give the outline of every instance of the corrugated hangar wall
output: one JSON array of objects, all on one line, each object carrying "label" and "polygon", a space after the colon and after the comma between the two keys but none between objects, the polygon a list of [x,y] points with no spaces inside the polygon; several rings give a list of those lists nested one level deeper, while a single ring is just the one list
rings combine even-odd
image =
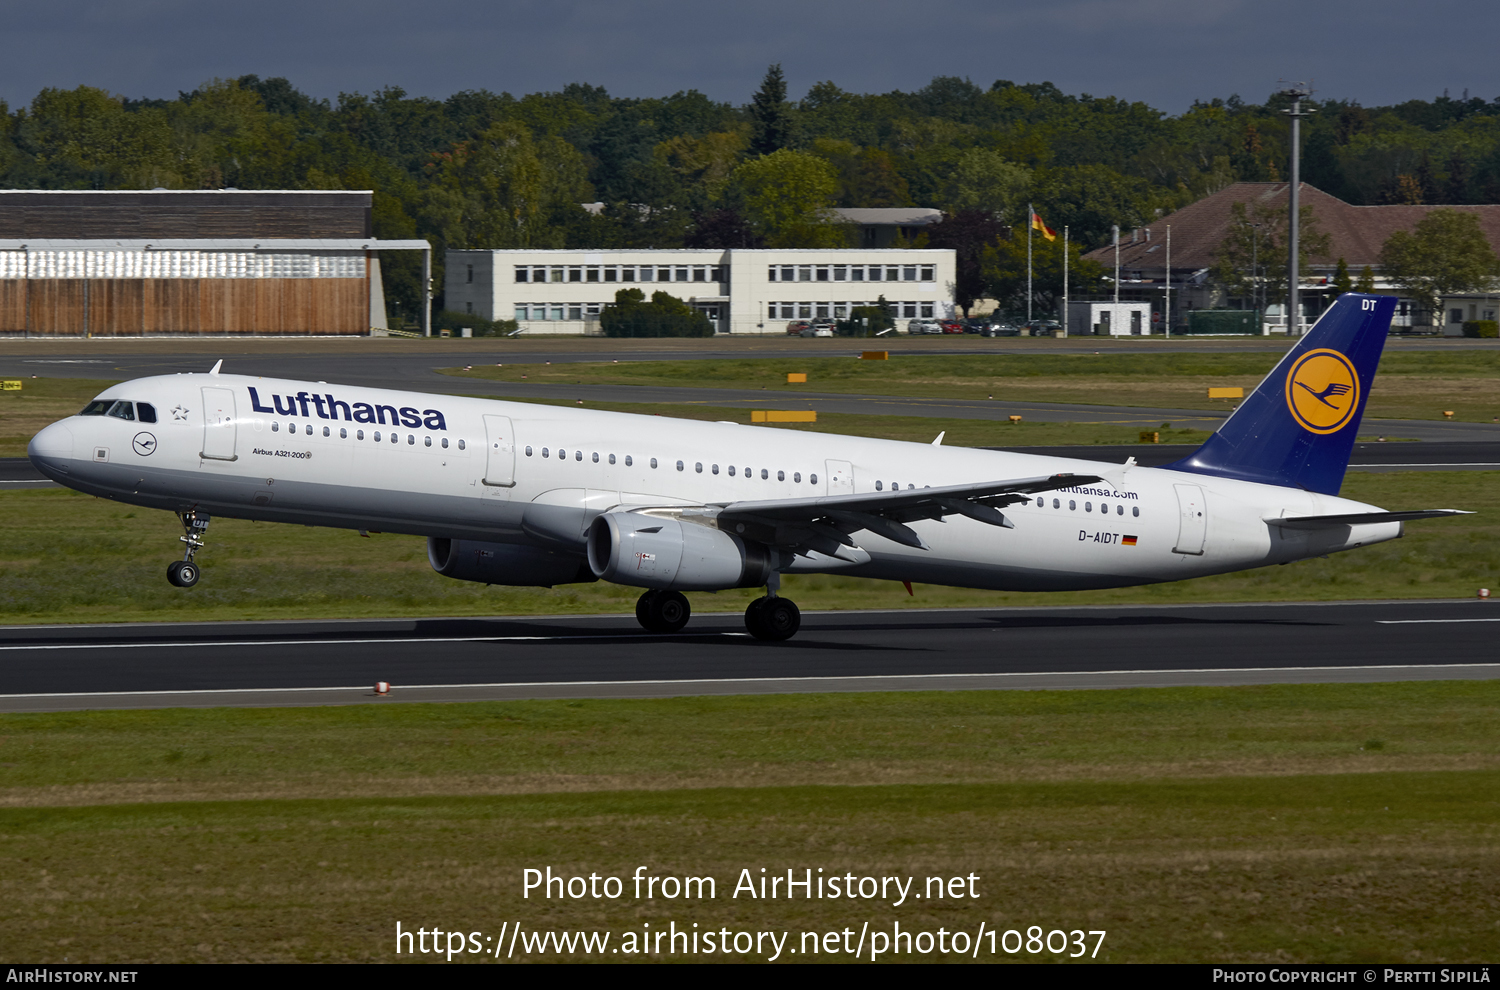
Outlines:
[{"label": "corrugated hangar wall", "polygon": [[79,336],[197,333],[264,334],[364,334],[371,325],[368,254],[364,251],[326,250],[297,241],[345,241],[370,237],[370,192],[100,192],[0,191],[0,333]]}]

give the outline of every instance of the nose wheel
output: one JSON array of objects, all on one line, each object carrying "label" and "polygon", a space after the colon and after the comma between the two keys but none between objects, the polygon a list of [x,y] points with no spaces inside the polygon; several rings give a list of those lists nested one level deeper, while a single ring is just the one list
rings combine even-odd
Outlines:
[{"label": "nose wheel", "polygon": [[189,588],[197,584],[201,573],[194,560],[195,555],[205,544],[204,535],[212,518],[207,514],[195,511],[177,513],[184,529],[184,535],[179,540],[186,545],[183,559],[171,563],[167,569],[167,577],[170,584],[177,587]]},{"label": "nose wheel", "polygon": [[687,623],[691,614],[690,602],[680,592],[651,590],[644,593],[638,600],[636,607],[636,616],[639,622],[647,631],[657,633],[673,633],[682,629]]}]

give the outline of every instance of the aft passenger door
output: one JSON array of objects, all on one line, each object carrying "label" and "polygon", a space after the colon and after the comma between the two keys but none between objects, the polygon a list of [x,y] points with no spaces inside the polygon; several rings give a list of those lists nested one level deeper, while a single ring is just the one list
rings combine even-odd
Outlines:
[{"label": "aft passenger door", "polygon": [[1180,514],[1179,536],[1173,552],[1191,555],[1203,555],[1206,533],[1206,504],[1203,490],[1200,486],[1188,484],[1175,484]]},{"label": "aft passenger door", "polygon": [[203,444],[200,456],[208,460],[235,461],[237,457],[236,450],[236,409],[234,393],[230,389],[214,387],[201,388],[203,404],[204,428]]},{"label": "aft passenger door", "polygon": [[827,495],[833,495],[853,494],[854,490],[853,472],[850,462],[827,460],[826,464],[827,476]]},{"label": "aft passenger door", "polygon": [[486,489],[485,494],[503,494],[489,489],[509,489],[515,486],[514,472],[516,451],[512,424],[509,417],[494,415],[484,415],[484,420],[487,438],[485,470],[481,480]]}]

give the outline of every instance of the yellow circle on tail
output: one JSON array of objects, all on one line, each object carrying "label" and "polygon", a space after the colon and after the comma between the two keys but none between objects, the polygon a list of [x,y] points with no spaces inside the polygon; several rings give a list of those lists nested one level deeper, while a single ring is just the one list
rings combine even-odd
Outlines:
[{"label": "yellow circle on tail", "polygon": [[1287,375],[1285,388],[1287,405],[1295,419],[1307,430],[1320,434],[1334,433],[1348,424],[1359,406],[1361,395],[1358,375],[1352,363],[1343,353],[1330,349],[1316,349],[1305,354],[1296,361]]}]

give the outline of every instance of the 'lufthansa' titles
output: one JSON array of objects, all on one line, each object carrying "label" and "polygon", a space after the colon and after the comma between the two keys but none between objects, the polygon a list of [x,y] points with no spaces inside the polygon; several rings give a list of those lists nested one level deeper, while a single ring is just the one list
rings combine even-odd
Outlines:
[{"label": "'lufthansa' titles", "polygon": [[272,405],[263,404],[255,387],[248,387],[252,410],[261,413],[345,421],[365,424],[399,426],[446,431],[445,416],[437,409],[418,410],[414,407],[396,407],[392,405],[361,402],[352,403],[337,399],[331,394],[313,394],[303,391],[293,395],[271,395]]}]

